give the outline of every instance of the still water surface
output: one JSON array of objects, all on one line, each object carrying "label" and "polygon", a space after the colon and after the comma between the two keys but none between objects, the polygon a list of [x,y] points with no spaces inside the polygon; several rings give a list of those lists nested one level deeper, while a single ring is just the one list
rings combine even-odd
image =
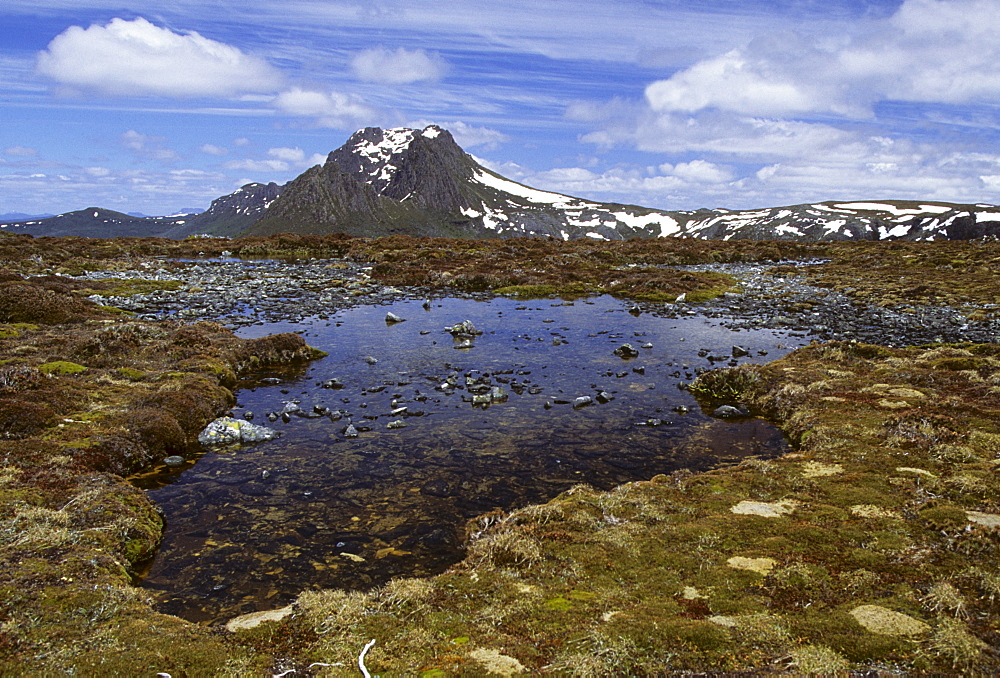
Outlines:
[{"label": "still water surface", "polygon": [[[236,451],[208,452],[182,469],[159,469],[134,479],[165,511],[167,527],[162,547],[143,575],[141,584],[158,598],[158,609],[195,621],[210,622],[286,604],[305,588],[369,588],[401,575],[437,574],[461,558],[462,527],[481,513],[545,501],[579,482],[605,488],[682,468],[705,469],[753,455],[774,455],[788,449],[778,430],[759,420],[723,421],[705,415],[679,383],[689,381],[697,368],[729,364],[734,344],[750,350],[739,362],[759,362],[778,358],[807,340],[771,330],[735,332],[699,315],[673,319],[629,312],[629,304],[607,297],[575,301],[438,299],[426,309],[416,300],[344,310],[328,320],[251,326],[239,331],[245,338],[292,330],[331,355],[295,372],[274,372],[282,383],[240,390],[237,416],[252,411],[255,421],[281,430],[281,439]],[[483,332],[463,350],[445,328],[468,319]],[[334,416],[292,416],[269,423],[266,414],[291,409],[290,402],[308,413],[328,407]],[[500,387],[507,399],[486,405],[473,404],[471,391]],[[625,342],[639,350],[639,356],[625,360],[613,352]],[[388,325],[384,319],[390,310],[407,321]],[[338,378],[344,388],[322,388],[320,382]],[[343,434],[350,421],[361,433],[354,439]],[[573,407],[579,396],[593,397],[592,405]],[[457,387],[442,388],[450,376]],[[601,392],[612,399],[598,403]]]}]

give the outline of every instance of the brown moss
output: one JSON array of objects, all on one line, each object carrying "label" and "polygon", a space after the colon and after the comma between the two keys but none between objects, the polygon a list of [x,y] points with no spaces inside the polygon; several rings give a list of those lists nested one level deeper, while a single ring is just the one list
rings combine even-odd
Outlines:
[{"label": "brown moss", "polygon": [[9,282],[0,284],[0,322],[11,323],[24,323],[53,324],[69,322],[78,322],[86,318],[99,317],[105,314],[92,302],[76,298],[65,292],[58,292],[30,282]]},{"label": "brown moss", "polygon": [[22,400],[0,399],[0,436],[10,439],[26,438],[40,433],[57,422],[58,417],[55,411],[45,403],[27,402]]}]

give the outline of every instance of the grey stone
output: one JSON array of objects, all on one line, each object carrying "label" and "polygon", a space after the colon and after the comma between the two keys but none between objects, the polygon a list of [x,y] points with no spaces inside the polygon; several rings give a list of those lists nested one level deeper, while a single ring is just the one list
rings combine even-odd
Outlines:
[{"label": "grey stone", "polygon": [[482,331],[478,330],[470,320],[466,320],[445,329],[455,337],[474,337],[482,334]]},{"label": "grey stone", "polygon": [[722,405],[714,410],[712,414],[716,417],[729,419],[734,418],[744,417],[749,415],[749,412],[744,409],[746,408],[740,408],[729,405]]},{"label": "grey stone", "polygon": [[581,396],[576,398],[573,402],[573,408],[580,408],[592,404],[593,400],[590,396]]},{"label": "grey stone", "polygon": [[184,458],[180,456],[176,455],[171,455],[164,459],[165,464],[169,467],[177,467],[182,466],[185,462]]},{"label": "grey stone", "polygon": [[390,311],[386,313],[385,322],[388,324],[394,324],[406,321],[405,319]]},{"label": "grey stone", "polygon": [[206,446],[222,446],[246,443],[255,443],[276,439],[280,434],[272,429],[229,417],[222,417],[210,423],[198,436],[199,443]]}]

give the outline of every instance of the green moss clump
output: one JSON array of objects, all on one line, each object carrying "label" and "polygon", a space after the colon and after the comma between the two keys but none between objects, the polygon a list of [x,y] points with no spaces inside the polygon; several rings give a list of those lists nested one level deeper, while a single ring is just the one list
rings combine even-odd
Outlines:
[{"label": "green moss clump", "polygon": [[84,293],[105,297],[120,297],[133,296],[139,294],[147,294],[158,291],[177,291],[185,284],[179,280],[153,280],[134,278],[136,279],[118,279],[110,280],[108,286],[90,290],[84,290]]},{"label": "green moss clump", "polygon": [[38,369],[42,373],[50,375],[68,375],[80,373],[88,369],[86,366],[67,361],[54,361],[39,366]]}]

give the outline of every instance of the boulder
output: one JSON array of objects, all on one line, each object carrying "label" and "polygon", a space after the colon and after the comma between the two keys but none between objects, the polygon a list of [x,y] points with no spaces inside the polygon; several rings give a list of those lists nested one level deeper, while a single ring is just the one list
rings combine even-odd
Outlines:
[{"label": "boulder", "polygon": [[275,439],[280,435],[276,430],[231,417],[222,417],[211,422],[198,436],[198,442],[205,446],[221,446],[262,442]]},{"label": "boulder", "polygon": [[614,354],[624,359],[633,358],[639,356],[639,351],[630,344],[626,342],[614,350]]},{"label": "boulder", "polygon": [[461,322],[445,329],[455,337],[474,337],[482,334],[482,331],[476,329],[473,323],[469,320],[465,320]]}]

